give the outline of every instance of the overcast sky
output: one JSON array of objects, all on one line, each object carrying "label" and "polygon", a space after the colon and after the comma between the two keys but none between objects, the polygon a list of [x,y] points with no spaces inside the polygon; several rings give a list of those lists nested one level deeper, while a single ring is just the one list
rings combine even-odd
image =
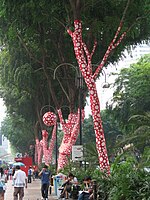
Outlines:
[{"label": "overcast sky", "polygon": [[5,108],[3,100],[0,98],[0,124],[5,116],[5,112],[6,108]]}]

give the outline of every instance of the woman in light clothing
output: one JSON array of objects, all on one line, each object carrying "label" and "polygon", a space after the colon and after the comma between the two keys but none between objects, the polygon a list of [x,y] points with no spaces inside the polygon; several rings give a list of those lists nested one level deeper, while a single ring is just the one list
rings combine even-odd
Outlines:
[{"label": "woman in light clothing", "polygon": [[4,196],[6,188],[6,184],[5,184],[7,181],[7,177],[4,173],[4,172],[3,168],[0,168],[0,200],[4,200]]}]

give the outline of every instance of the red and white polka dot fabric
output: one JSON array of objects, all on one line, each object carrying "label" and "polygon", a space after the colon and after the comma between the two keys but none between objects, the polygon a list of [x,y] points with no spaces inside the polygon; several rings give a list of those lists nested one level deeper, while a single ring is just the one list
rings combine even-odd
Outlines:
[{"label": "red and white polka dot fabric", "polygon": [[50,142],[48,150],[48,156],[47,154],[48,160],[49,165],[52,161],[52,154],[54,149],[56,138],[56,132],[57,126],[57,122],[56,122],[53,128],[51,141]]},{"label": "red and white polka dot fabric", "polygon": [[46,130],[42,130],[42,136],[43,148],[43,152],[45,163],[46,164],[48,164],[48,132]]},{"label": "red and white polka dot fabric", "polygon": [[70,29],[68,32],[72,38],[76,58],[81,72],[89,91],[90,97],[90,103],[93,120],[94,124],[94,128],[96,137],[96,145],[98,153],[99,162],[101,171],[105,171],[106,170],[108,174],[110,173],[110,169],[105,140],[104,135],[101,118],[100,115],[100,104],[98,96],[95,82],[95,78],[92,73],[92,66],[91,64],[92,56],[94,52],[96,43],[95,42],[94,47],[92,53],[89,52],[86,45],[83,43],[82,38],[82,30],[81,21],[79,20],[75,20],[74,23],[74,31],[73,33]]},{"label": "red and white polka dot fabric", "polygon": [[52,135],[52,139],[51,137],[49,148],[48,145],[48,132],[45,130],[42,131],[43,141],[43,152],[44,156],[45,164],[49,165],[52,161],[52,154],[53,152],[56,139],[56,122],[53,128]]},{"label": "red and white polka dot fabric", "polygon": [[40,142],[39,139],[36,139],[36,147],[37,153],[36,151],[37,155],[37,162],[39,166],[42,162],[43,152],[43,146],[42,139]]},{"label": "red and white polka dot fabric", "polygon": [[42,141],[41,139],[40,143],[38,139],[36,139],[36,150],[35,154],[36,158],[35,162],[39,164],[40,165],[42,161],[43,155],[44,157],[45,164],[49,165],[52,161],[52,154],[53,152],[56,139],[56,128],[57,124],[56,122],[53,128],[52,135],[49,146],[48,143],[48,132],[46,130],[42,130]]},{"label": "red and white polka dot fabric", "polygon": [[[62,125],[62,129],[64,133],[64,136],[61,144],[59,149],[58,166],[58,171],[64,168],[68,162],[68,156],[69,158],[72,150],[72,147],[75,143],[77,139],[79,131],[80,119],[80,115],[79,108],[77,113],[71,113],[69,114],[67,122],[64,121],[61,110],[59,108],[58,112],[59,118]],[[84,119],[84,110],[82,110],[82,122]]]},{"label": "red and white polka dot fabric", "polygon": [[46,126],[53,126],[56,122],[57,118],[55,114],[52,112],[48,112],[44,114],[43,117],[43,121]]}]

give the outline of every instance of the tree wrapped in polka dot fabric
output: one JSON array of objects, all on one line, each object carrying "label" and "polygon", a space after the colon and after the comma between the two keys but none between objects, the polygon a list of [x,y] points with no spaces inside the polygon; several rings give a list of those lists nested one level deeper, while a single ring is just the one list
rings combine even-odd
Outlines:
[{"label": "tree wrapped in polka dot fabric", "polygon": [[[80,119],[80,113],[79,108],[77,113],[70,113],[68,117],[68,120],[65,122],[63,118],[61,110],[59,108],[58,113],[59,117],[61,125],[62,125],[62,129],[64,133],[64,136],[61,144],[59,149],[58,166],[58,171],[66,166],[68,162],[68,156],[69,158],[72,151],[72,147],[75,143],[77,139],[79,131]],[[84,119],[84,110],[82,110],[82,122]]]},{"label": "tree wrapped in polka dot fabric", "polygon": [[43,152],[45,163],[46,164],[48,164],[48,140],[47,142],[48,138],[48,132],[46,130],[42,130],[42,134],[43,148]]},{"label": "tree wrapped in polka dot fabric", "polygon": [[57,126],[57,122],[56,122],[53,128],[51,141],[50,142],[48,150],[48,163],[50,164],[52,161],[52,154],[53,152],[56,139],[56,134]]},{"label": "tree wrapped in polka dot fabric", "polygon": [[96,137],[96,145],[98,153],[98,157],[100,166],[100,168],[103,172],[105,169],[109,175],[110,171],[109,163],[106,146],[103,129],[102,127],[102,123],[100,115],[100,104],[97,92],[95,81],[92,74],[91,61],[93,53],[94,52],[90,53],[87,48],[87,46],[83,43],[82,38],[82,30],[81,21],[79,20],[75,20],[74,23],[74,27],[75,29],[73,33],[70,29],[68,32],[72,38],[72,40],[74,45],[74,49],[77,61],[81,72],[89,91],[90,97],[90,103],[93,120],[94,124],[94,128]]},{"label": "tree wrapped in polka dot fabric", "polygon": [[40,142],[38,138],[36,138],[36,153],[35,151],[36,155],[35,155],[37,158],[37,162],[39,166],[42,162],[43,152],[43,144],[42,139]]},{"label": "tree wrapped in polka dot fabric", "polygon": [[128,0],[124,9],[120,23],[116,32],[106,51],[102,60],[95,71],[95,69],[92,69],[92,58],[95,51],[97,45],[97,41],[94,41],[94,43],[92,51],[90,52],[87,45],[83,42],[82,37],[82,24],[80,18],[80,1],[72,1],[71,5],[74,17],[74,32],[70,29],[67,30],[68,34],[71,36],[74,48],[75,55],[81,72],[86,84],[89,91],[90,97],[90,103],[93,120],[94,124],[94,128],[96,137],[96,144],[98,155],[100,167],[101,170],[107,172],[107,174],[110,174],[110,169],[107,152],[105,139],[104,137],[104,133],[102,125],[102,122],[100,114],[100,104],[95,83],[98,76],[100,72],[101,71],[113,50],[118,46],[125,37],[128,31],[132,28],[133,24],[124,31],[122,31],[122,29],[126,13],[128,9],[130,2],[130,0]]}]

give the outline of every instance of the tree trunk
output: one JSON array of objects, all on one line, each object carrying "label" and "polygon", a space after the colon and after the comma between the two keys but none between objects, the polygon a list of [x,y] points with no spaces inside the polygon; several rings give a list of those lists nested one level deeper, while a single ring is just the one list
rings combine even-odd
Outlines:
[{"label": "tree trunk", "polygon": [[[101,118],[100,115],[100,103],[98,97],[95,81],[93,77],[92,70],[92,66],[91,62],[93,53],[94,53],[95,47],[95,45],[93,49],[91,54],[82,40],[82,30],[81,21],[79,20],[75,20],[74,23],[74,28],[75,28],[74,32],[68,30],[68,32],[72,38],[75,53],[78,64],[81,72],[89,91],[90,95],[90,103],[94,125],[94,127],[96,138],[96,145],[98,153],[98,157],[101,171],[105,171],[105,169],[108,174],[110,173],[110,168],[109,163],[106,146],[102,124]],[[86,59],[85,57],[86,54]]]},{"label": "tree trunk", "polygon": [[[61,110],[59,108],[58,113],[60,120],[61,125],[62,123],[62,127],[64,134],[64,136],[61,144],[59,150],[58,167],[58,171],[64,168],[68,162],[68,156],[69,158],[72,151],[72,147],[75,143],[77,139],[79,131],[80,119],[80,114],[78,109],[78,113],[71,113],[69,114],[67,122],[64,121]],[[84,119],[84,109],[82,112],[82,122]]]}]

